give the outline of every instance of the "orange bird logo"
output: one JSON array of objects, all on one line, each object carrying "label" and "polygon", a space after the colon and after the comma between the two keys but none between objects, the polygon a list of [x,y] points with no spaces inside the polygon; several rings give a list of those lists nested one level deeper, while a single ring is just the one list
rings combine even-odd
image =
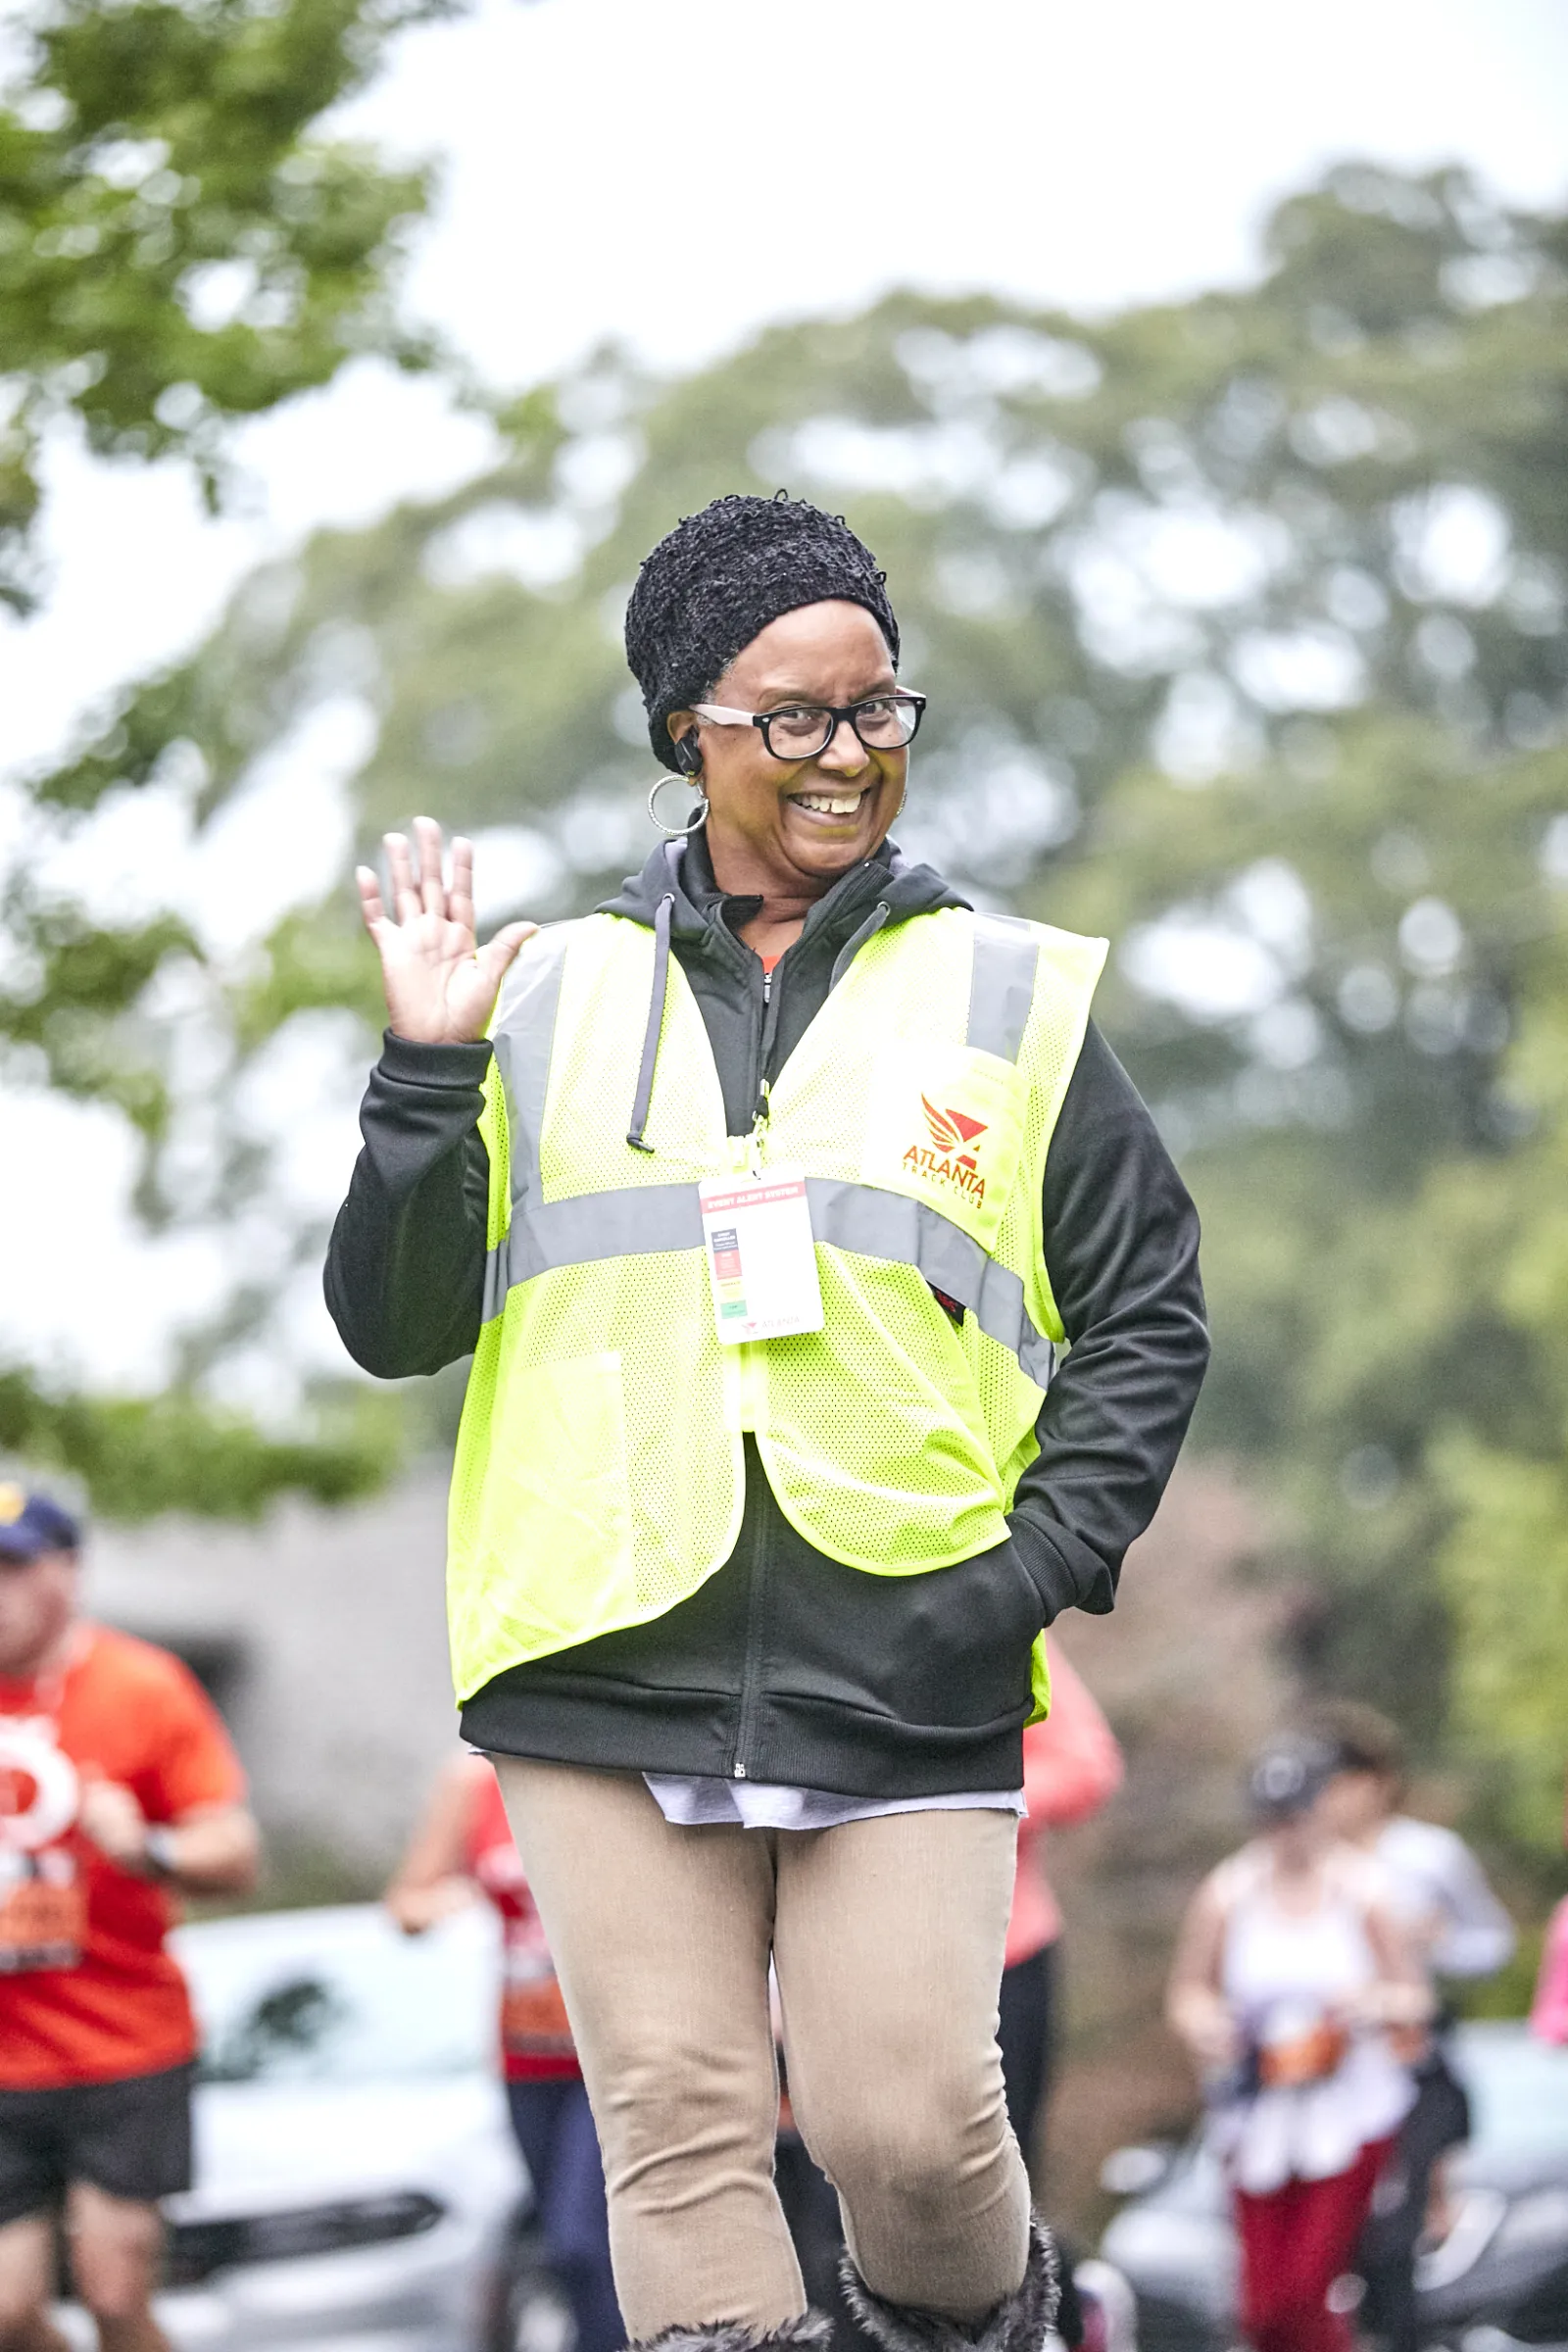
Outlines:
[{"label": "orange bird logo", "polygon": [[920,1098],[933,1143],[940,1152],[951,1154],[969,1144],[986,1131],[986,1123],[977,1121],[952,1108],[938,1109],[922,1094]]}]

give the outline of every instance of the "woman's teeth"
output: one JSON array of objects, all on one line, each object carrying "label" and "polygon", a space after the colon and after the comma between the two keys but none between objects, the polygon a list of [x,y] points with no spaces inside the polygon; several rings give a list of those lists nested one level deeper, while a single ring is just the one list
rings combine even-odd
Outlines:
[{"label": "woman's teeth", "polygon": [[793,797],[797,805],[816,811],[838,815],[852,814],[857,812],[864,792],[858,792],[852,795],[836,796],[800,794]]}]

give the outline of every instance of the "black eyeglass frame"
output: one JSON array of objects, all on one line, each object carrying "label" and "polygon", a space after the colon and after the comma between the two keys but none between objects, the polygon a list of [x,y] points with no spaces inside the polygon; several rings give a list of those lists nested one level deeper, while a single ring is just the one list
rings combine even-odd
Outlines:
[{"label": "black eyeglass frame", "polygon": [[[864,749],[870,752],[908,748],[917,735],[928,698],[922,694],[903,689],[865,697],[851,706],[786,705],[768,712],[745,712],[725,707],[707,704],[693,705],[693,710],[698,719],[723,725],[750,724],[760,731],[768,754],[787,765],[817,757],[829,747],[841,725],[848,723]],[[826,733],[812,751],[785,755],[775,752],[770,733],[772,723],[790,711],[800,712],[818,710],[828,724]],[[912,710],[913,722],[908,735],[900,746],[870,744],[861,732],[858,714],[869,704],[898,704]]]}]

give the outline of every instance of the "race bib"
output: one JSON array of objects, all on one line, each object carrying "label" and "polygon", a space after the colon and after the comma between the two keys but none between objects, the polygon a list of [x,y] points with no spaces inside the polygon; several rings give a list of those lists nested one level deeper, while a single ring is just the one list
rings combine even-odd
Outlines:
[{"label": "race bib", "polygon": [[1283,2034],[1264,2042],[1259,2051],[1259,2080],[1264,2088],[1291,2088],[1325,2080],[1339,2069],[1349,2048],[1349,2035],[1337,2023],[1324,2019],[1297,2031]]},{"label": "race bib", "polygon": [[79,1784],[74,1765],[57,1744],[48,1719],[0,1718],[0,1976],[35,1971],[72,1969],[79,1964],[86,1936],[87,1890],[75,1856],[58,1841],[76,1817]]},{"label": "race bib", "polygon": [[725,1346],[821,1331],[824,1317],[805,1178],[800,1172],[779,1168],[756,1178],[732,1175],[706,1180],[700,1188],[706,1250],[718,1340]]},{"label": "race bib", "polygon": [[33,1855],[0,1847],[0,1977],[43,1970],[70,1970],[79,1965],[87,1928],[86,1891],[74,1855],[58,1846]]},{"label": "race bib", "polygon": [[574,2054],[571,2031],[558,1978],[541,1934],[537,1940],[509,1941],[504,1950],[501,2031],[503,2048],[514,2055],[567,2056]]}]

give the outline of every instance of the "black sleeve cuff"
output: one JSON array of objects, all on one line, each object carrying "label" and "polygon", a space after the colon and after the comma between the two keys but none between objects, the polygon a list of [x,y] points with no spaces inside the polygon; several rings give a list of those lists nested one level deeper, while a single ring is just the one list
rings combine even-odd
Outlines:
[{"label": "black sleeve cuff", "polygon": [[484,1084],[492,1056],[492,1044],[487,1038],[471,1043],[435,1044],[405,1040],[389,1028],[383,1034],[383,1047],[377,1073],[397,1084],[471,1089]]},{"label": "black sleeve cuff", "polygon": [[1040,1595],[1046,1626],[1067,1609],[1075,1607],[1092,1614],[1108,1614],[1114,1606],[1115,1585],[1107,1564],[1089,1545],[1060,1526],[1049,1530],[1028,1513],[1016,1510],[1007,1522],[1015,1551]]}]

